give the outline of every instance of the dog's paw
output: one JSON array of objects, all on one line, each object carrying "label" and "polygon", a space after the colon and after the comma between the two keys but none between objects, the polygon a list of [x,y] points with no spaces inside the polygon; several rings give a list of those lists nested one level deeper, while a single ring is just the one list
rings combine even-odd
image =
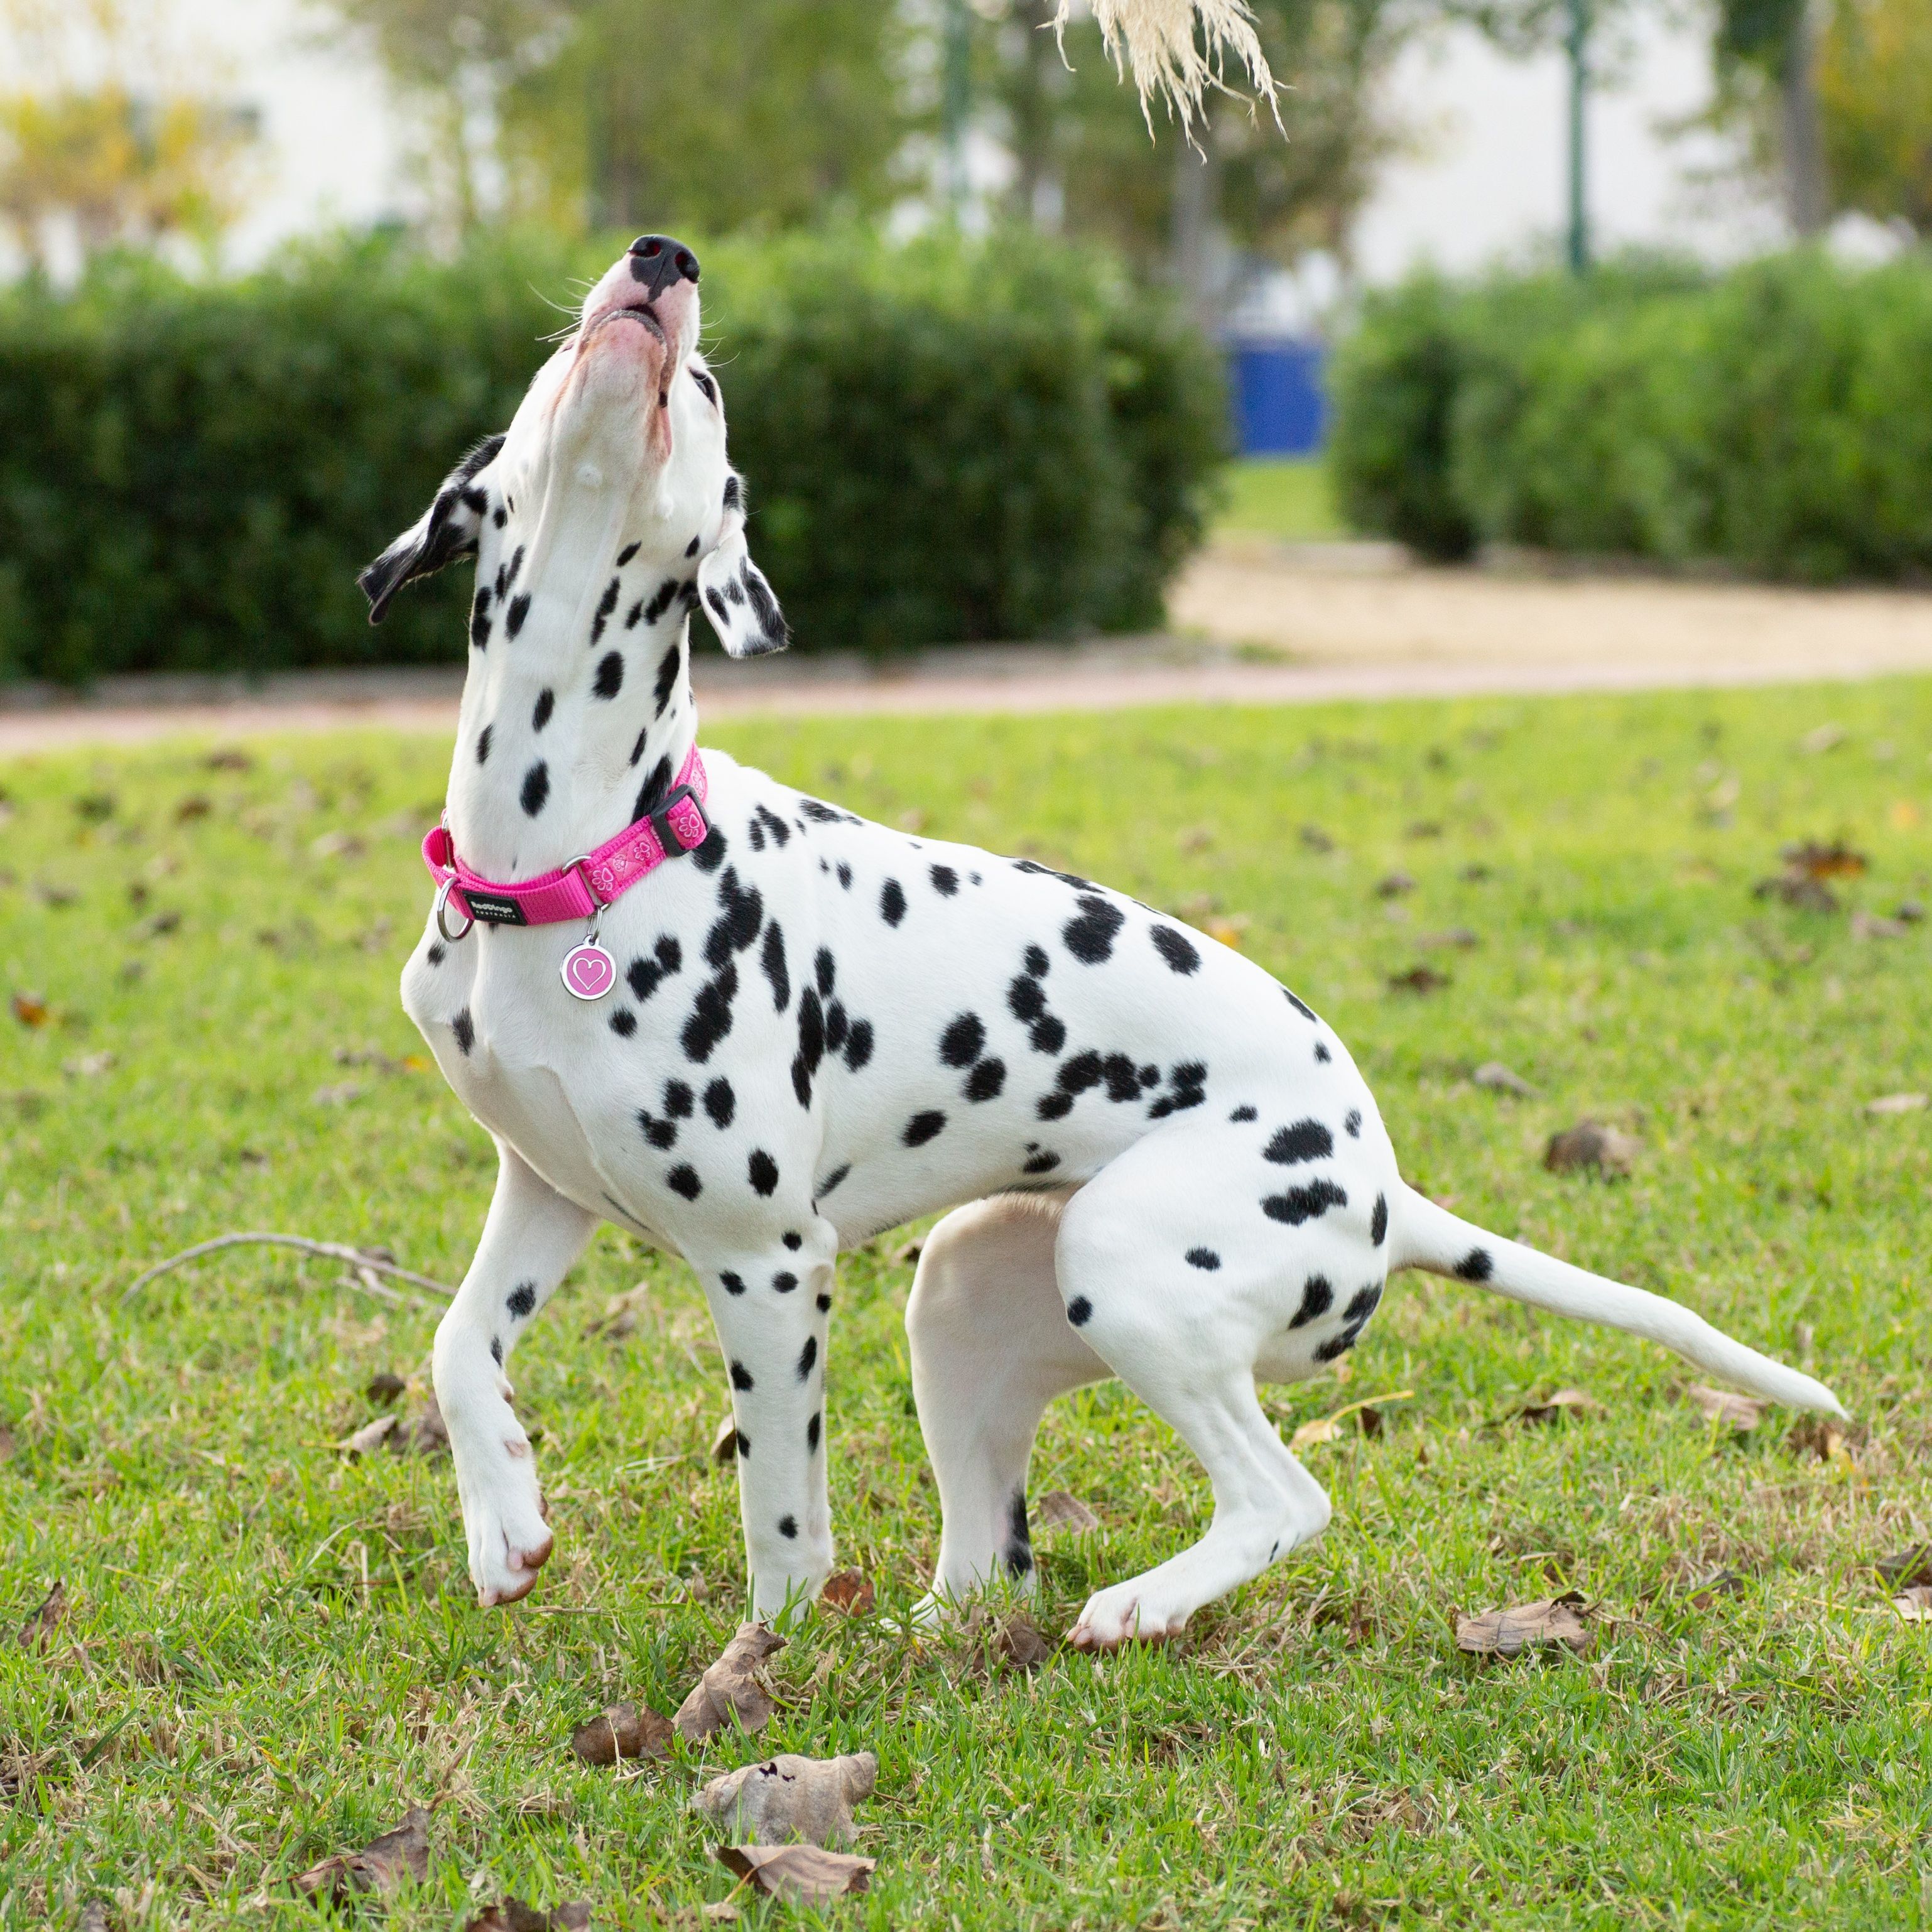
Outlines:
[{"label": "dog's paw", "polygon": [[1178,1636],[1186,1626],[1190,1611],[1178,1605],[1162,1606],[1156,1592],[1149,1592],[1142,1581],[1132,1581],[1095,1594],[1090,1598],[1066,1640],[1073,1648],[1088,1651],[1112,1650],[1132,1641],[1162,1642]]},{"label": "dog's paw", "polygon": [[534,1588],[538,1572],[552,1552],[554,1542],[526,1440],[517,1444],[520,1456],[506,1443],[488,1474],[460,1483],[470,1576],[484,1608],[507,1604],[523,1598]]}]

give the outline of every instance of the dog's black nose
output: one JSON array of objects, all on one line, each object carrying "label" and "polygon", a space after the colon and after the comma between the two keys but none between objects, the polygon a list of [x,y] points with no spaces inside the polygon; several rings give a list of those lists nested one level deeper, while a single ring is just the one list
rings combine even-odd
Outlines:
[{"label": "dog's black nose", "polygon": [[628,251],[631,272],[634,280],[644,285],[653,300],[682,280],[697,283],[700,275],[696,256],[687,248],[668,236],[650,235],[638,237]]}]

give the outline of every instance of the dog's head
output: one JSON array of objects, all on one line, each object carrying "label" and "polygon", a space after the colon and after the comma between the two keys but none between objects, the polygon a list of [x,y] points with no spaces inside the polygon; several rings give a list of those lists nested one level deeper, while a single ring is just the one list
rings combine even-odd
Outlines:
[{"label": "dog's head", "polygon": [[527,594],[542,579],[556,608],[573,604],[586,584],[595,592],[615,566],[636,565],[693,584],[727,651],[745,657],[783,648],[788,637],[775,596],[746,550],[744,487],[728,461],[722,395],[700,350],[699,266],[692,251],[668,237],[641,236],[589,292],[574,330],[538,373],[507,431],[480,443],[448,474],[424,513],[360,574],[374,622],[380,622],[397,590],[464,555],[520,556],[518,575]]}]

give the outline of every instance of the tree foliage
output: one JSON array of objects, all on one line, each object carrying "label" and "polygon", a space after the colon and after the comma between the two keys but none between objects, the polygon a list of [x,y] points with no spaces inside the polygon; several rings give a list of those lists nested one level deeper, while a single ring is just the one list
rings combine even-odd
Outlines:
[{"label": "tree foliage", "polygon": [[1921,236],[1932,236],[1932,8],[1925,0],[1835,0],[1820,49],[1818,82],[1826,158],[1835,205],[1882,220],[1904,220]]}]

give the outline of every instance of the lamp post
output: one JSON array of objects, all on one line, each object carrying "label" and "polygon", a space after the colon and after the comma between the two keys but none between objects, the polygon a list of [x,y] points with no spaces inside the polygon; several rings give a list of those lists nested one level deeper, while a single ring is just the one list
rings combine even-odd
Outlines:
[{"label": "lamp post", "polygon": [[1568,21],[1564,43],[1569,64],[1569,102],[1568,171],[1568,213],[1566,254],[1570,272],[1580,275],[1588,268],[1591,253],[1587,201],[1586,112],[1588,81],[1588,41],[1591,22],[1589,0],[1566,0]]}]

